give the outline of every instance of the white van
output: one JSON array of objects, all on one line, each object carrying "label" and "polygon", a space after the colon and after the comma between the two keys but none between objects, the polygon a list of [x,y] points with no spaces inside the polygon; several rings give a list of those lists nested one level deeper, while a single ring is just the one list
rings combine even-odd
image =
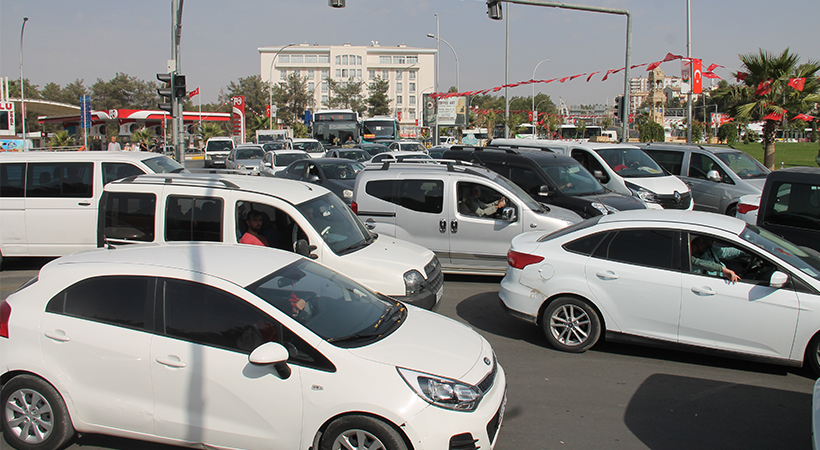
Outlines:
[{"label": "white van", "polygon": [[554,140],[493,139],[492,144],[503,147],[537,149],[573,157],[591,173],[607,188],[615,192],[635,196],[646,203],[647,208],[662,209],[677,209],[692,210],[694,205],[690,188],[679,178],[667,172],[639,147],[632,145],[617,143],[600,143]]},{"label": "white van", "polygon": [[83,250],[96,248],[97,205],[105,184],[116,179],[147,173],[179,172],[185,170],[179,163],[161,154],[146,152],[130,152],[85,151],[81,152],[28,152],[0,153],[0,260],[5,256],[60,256]]},{"label": "white van", "polygon": [[236,143],[232,137],[225,136],[223,137],[212,137],[207,140],[204,150],[204,160],[203,164],[204,168],[210,168],[218,166],[225,167],[227,157],[232,149],[236,147]]},{"label": "white van", "polygon": [[[402,240],[369,232],[362,223],[339,197],[324,187],[295,180],[237,175],[188,174],[174,175],[143,175],[108,184],[100,204],[99,246],[140,243],[169,244],[196,241],[222,242],[230,245],[253,241],[258,245],[293,251],[313,259],[388,296],[428,309],[434,309],[443,295],[443,277],[439,261],[430,250]],[[247,236],[248,228],[246,220],[256,220],[254,238]]]}]

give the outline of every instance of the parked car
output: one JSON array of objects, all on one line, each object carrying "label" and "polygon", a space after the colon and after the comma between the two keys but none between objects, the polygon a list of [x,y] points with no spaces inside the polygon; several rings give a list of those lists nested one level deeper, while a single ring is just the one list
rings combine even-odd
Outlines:
[{"label": "parked car", "polygon": [[408,141],[403,140],[399,141],[394,141],[389,144],[389,149],[393,151],[406,151],[421,152],[426,153],[427,148],[420,142],[416,141]]},{"label": "parked car", "polygon": [[613,192],[603,187],[598,180],[573,158],[545,151],[521,149],[504,148],[492,146],[482,147],[454,146],[443,154],[443,159],[449,159],[469,161],[486,167],[500,174],[521,187],[536,200],[572,210],[583,218],[633,209],[646,209],[645,203],[633,196]]},{"label": "parked car", "polygon": [[319,141],[315,139],[305,138],[293,138],[292,143],[293,149],[302,150],[308,153],[310,157],[315,158],[322,157],[325,152],[323,145]]},{"label": "parked car", "polygon": [[553,234],[525,233],[513,239],[508,258],[510,269],[502,281],[499,296],[511,315],[541,327],[549,343],[558,350],[582,353],[602,338],[721,353],[728,356],[759,359],[792,366],[807,364],[820,375],[820,258],[766,230],[751,226],[733,217],[701,212],[637,210],[593,218]]},{"label": "parked car", "polygon": [[647,208],[660,209],[692,209],[691,191],[679,178],[665,171],[649,156],[638,147],[633,145],[614,143],[599,143],[559,140],[523,139],[493,139],[491,143],[495,146],[523,149],[527,148],[550,151],[572,157],[597,178],[603,186],[615,192],[636,197],[645,203]]},{"label": "parked car", "polygon": [[254,174],[258,174],[258,167],[263,158],[265,151],[262,145],[252,144],[243,144],[231,150],[225,162],[225,169],[251,170]]},{"label": "parked car", "polygon": [[652,143],[639,145],[646,152],[669,172],[679,177],[691,188],[695,209],[734,216],[740,196],[749,194],[760,195],[766,177],[770,171],[752,157],[742,151],[731,148],[667,143]]},{"label": "parked car", "polygon": [[774,171],[768,174],[761,195],[743,195],[739,201],[736,215],[744,220],[781,236],[798,245],[809,247],[820,251],[820,168],[806,167],[793,167]]},{"label": "parked car", "polygon": [[227,136],[222,137],[213,137],[208,139],[204,149],[203,164],[204,168],[210,168],[218,166],[224,167],[228,155],[232,149],[236,146],[233,138]]},{"label": "parked car", "polygon": [[262,235],[267,246],[295,252],[311,258],[376,290],[399,300],[429,309],[435,308],[443,294],[443,279],[440,263],[431,251],[403,240],[378,236],[370,233],[342,200],[323,186],[285,179],[209,174],[208,175],[142,176],[119,183],[109,183],[101,203],[98,246],[143,243],[163,244],[198,241],[206,241],[239,244],[248,230],[249,213],[256,211],[262,220],[256,233]]},{"label": "parked car", "polygon": [[117,179],[148,173],[182,172],[186,169],[171,158],[151,152],[97,152],[93,151],[75,152],[32,152],[0,152],[0,264],[4,256],[59,256],[96,247],[97,209],[105,184]]},{"label": "parked car", "polygon": [[290,164],[295,161],[306,159],[310,159],[311,157],[308,153],[302,150],[297,150],[275,150],[266,152],[258,167],[258,171],[262,176],[274,177],[276,172],[284,169]]},{"label": "parked car", "polygon": [[525,231],[536,230],[550,231],[559,229],[581,220],[574,212],[558,207],[548,207],[534,200],[518,186],[489,169],[467,163],[434,163],[430,164],[386,162],[382,164],[369,164],[356,178],[352,208],[364,222],[366,226],[382,235],[395,236],[433,250],[437,255],[445,272],[504,275],[506,268],[505,256],[512,238]]},{"label": "parked car", "polygon": [[366,151],[371,157],[377,155],[377,154],[391,151],[387,146],[382,144],[376,143],[362,143],[355,146],[362,149]]},{"label": "parked car", "polygon": [[292,253],[249,246],[190,244],[173,246],[139,246],[91,251],[62,258],[46,264],[36,277],[0,304],[0,365],[3,438],[17,450],[64,448],[79,433],[96,433],[186,447],[246,449],[371,448],[398,450],[412,448],[444,448],[468,440],[471,446],[492,449],[504,415],[507,384],[505,374],[487,340],[467,326],[443,316],[400,303],[312,261]]},{"label": "parked car", "polygon": [[389,152],[377,154],[378,155],[372,157],[369,162],[373,163],[389,161],[398,162],[412,160],[418,160],[425,161],[434,159],[424,153],[413,151],[389,151]]},{"label": "parked car", "polygon": [[277,177],[303,181],[321,185],[334,193],[348,205],[352,202],[354,184],[357,174],[364,169],[364,165],[353,160],[341,158],[318,158],[297,161],[291,164],[286,168],[276,173]]},{"label": "parked car", "polygon": [[443,155],[452,145],[438,145],[440,146],[435,146],[428,148],[427,152],[430,157],[434,159],[442,159]]},{"label": "parked car", "polygon": [[361,149],[351,148],[334,148],[327,151],[324,158],[342,158],[351,160],[359,162],[365,162],[371,159],[371,157],[369,153]]}]

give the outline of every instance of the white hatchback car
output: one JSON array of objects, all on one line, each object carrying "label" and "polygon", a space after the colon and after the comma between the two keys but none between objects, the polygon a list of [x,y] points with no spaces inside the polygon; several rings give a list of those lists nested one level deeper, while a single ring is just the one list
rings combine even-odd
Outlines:
[{"label": "white hatchback car", "polygon": [[711,213],[662,210],[634,210],[593,218],[551,234],[525,233],[514,238],[508,255],[509,269],[501,284],[500,298],[510,314],[540,326],[552,346],[563,351],[582,352],[591,347],[603,334],[608,339],[681,346],[696,351],[715,351],[728,356],[762,359],[781,364],[799,366],[806,363],[820,375],[820,259],[775,235],[731,217]]},{"label": "white hatchback car", "polygon": [[404,304],[376,293],[323,266],[291,253],[238,245],[188,244],[163,246],[145,245],[111,250],[101,249],[67,256],[45,265],[37,277],[0,303],[0,399],[2,435],[15,449],[59,449],[77,433],[97,433],[175,445],[240,449],[448,449],[459,443],[486,449],[493,448],[505,409],[506,377],[489,343],[473,329],[443,316]]}]

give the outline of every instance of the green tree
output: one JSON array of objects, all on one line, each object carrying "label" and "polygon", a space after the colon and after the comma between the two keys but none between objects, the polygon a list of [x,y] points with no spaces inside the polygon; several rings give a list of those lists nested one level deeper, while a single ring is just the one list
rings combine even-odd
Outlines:
[{"label": "green tree", "polygon": [[75,137],[65,130],[63,130],[55,133],[50,139],[50,146],[55,147],[69,147],[75,145]]},{"label": "green tree", "polygon": [[141,147],[146,149],[150,149],[156,136],[153,130],[144,127],[135,131],[131,135],[131,143],[139,143]]},{"label": "green tree", "polygon": [[728,122],[721,125],[718,129],[717,137],[721,141],[723,141],[730,145],[734,144],[738,138],[738,133],[737,124],[732,122]]},{"label": "green tree", "polygon": [[330,78],[326,79],[330,93],[329,99],[326,106],[331,109],[351,109],[362,116],[367,109],[367,103],[363,100],[362,95],[363,81],[355,81],[351,79],[345,82],[338,82]]},{"label": "green tree", "polygon": [[159,87],[157,82],[147,82],[123,73],[118,73],[109,82],[98,78],[96,82],[91,86],[91,99],[94,110],[127,109],[156,109],[159,97],[155,90]]},{"label": "green tree", "polygon": [[703,123],[693,119],[692,126],[692,142],[698,142],[704,139],[704,135],[705,126]]},{"label": "green tree", "polygon": [[[752,53],[738,56],[743,64],[739,72],[746,75],[741,85],[734,85],[715,91],[715,97],[724,98],[734,105],[729,111],[738,120],[744,122],[764,120],[763,133],[764,165],[773,171],[775,163],[775,133],[780,121],[775,118],[780,115],[786,120],[786,114],[793,115],[809,112],[820,99],[820,82],[817,78],[820,63],[811,60],[804,64],[799,64],[800,57],[796,54],[791,54],[788,48],[778,55],[771,54],[761,49],[758,54]],[[788,85],[790,78],[805,78],[804,90],[800,91]]]},{"label": "green tree", "polygon": [[368,107],[367,111],[370,117],[381,115],[390,115],[390,102],[393,101],[388,98],[387,92],[389,89],[389,82],[378,76],[369,86],[369,91],[370,95],[366,100]]},{"label": "green tree", "polygon": [[307,79],[299,76],[295,74],[291,74],[284,82],[277,83],[273,88],[273,97],[274,101],[277,106],[277,119],[281,120],[286,126],[292,128],[295,123],[300,122],[304,111],[313,106],[314,100],[313,93],[308,91],[307,84]]},{"label": "green tree", "polygon": [[246,129],[246,141],[250,142],[255,138],[257,129],[258,130],[268,129],[270,125],[270,119],[266,117],[254,115],[248,119]]},{"label": "green tree", "polygon": [[665,142],[665,135],[663,127],[659,124],[653,121],[647,121],[639,125],[639,133],[641,142]]},{"label": "green tree", "polygon": [[252,126],[252,121],[254,116],[267,118],[266,113],[268,104],[270,97],[268,84],[263,82],[259,75],[253,75],[230,82],[226,89],[220,92],[219,98],[220,102],[230,104],[230,98],[237,96],[244,96],[245,100],[245,123],[246,131],[250,130]]},{"label": "green tree", "polygon": [[201,134],[201,139],[206,142],[210,137],[225,136],[229,134],[220,124],[216,123],[209,123],[205,122],[202,127]]}]

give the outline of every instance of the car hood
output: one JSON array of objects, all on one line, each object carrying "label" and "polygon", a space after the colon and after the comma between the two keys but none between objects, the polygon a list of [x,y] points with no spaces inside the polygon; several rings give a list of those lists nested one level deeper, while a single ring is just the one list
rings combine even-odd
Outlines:
[{"label": "car hood", "polygon": [[748,179],[744,178],[743,181],[744,181],[755,188],[760,192],[763,190],[766,180],[765,176],[764,178],[756,178]]},{"label": "car hood", "polygon": [[246,167],[258,166],[262,160],[258,159],[238,159],[237,161],[236,159],[236,164],[240,164]]},{"label": "car hood", "polygon": [[[349,350],[352,354],[368,360],[459,380],[472,384],[478,383],[491,369],[494,356],[492,349],[488,342],[470,327],[444,316],[408,305],[408,312],[405,321],[396,331],[374,344]],[[491,363],[486,365],[485,358]]]},{"label": "car hood", "polygon": [[389,296],[401,297],[407,295],[402,276],[405,272],[414,269],[426,277],[424,270],[425,265],[431,261],[434,255],[432,251],[418,245],[389,236],[380,235],[377,239],[369,245],[365,247],[343,256],[344,262],[343,266],[344,274],[377,291]]},{"label": "car hood", "polygon": [[644,203],[632,196],[628,196],[613,192],[603,193],[577,197],[590,202],[600,202],[606,205],[621,211],[636,209],[647,209]]},{"label": "car hood", "polygon": [[643,178],[639,177],[635,177],[625,178],[626,181],[646,189],[660,195],[668,195],[672,194],[676,191],[682,194],[691,191],[685,183],[675,176],[669,175],[671,176],[655,177],[647,177]]}]

